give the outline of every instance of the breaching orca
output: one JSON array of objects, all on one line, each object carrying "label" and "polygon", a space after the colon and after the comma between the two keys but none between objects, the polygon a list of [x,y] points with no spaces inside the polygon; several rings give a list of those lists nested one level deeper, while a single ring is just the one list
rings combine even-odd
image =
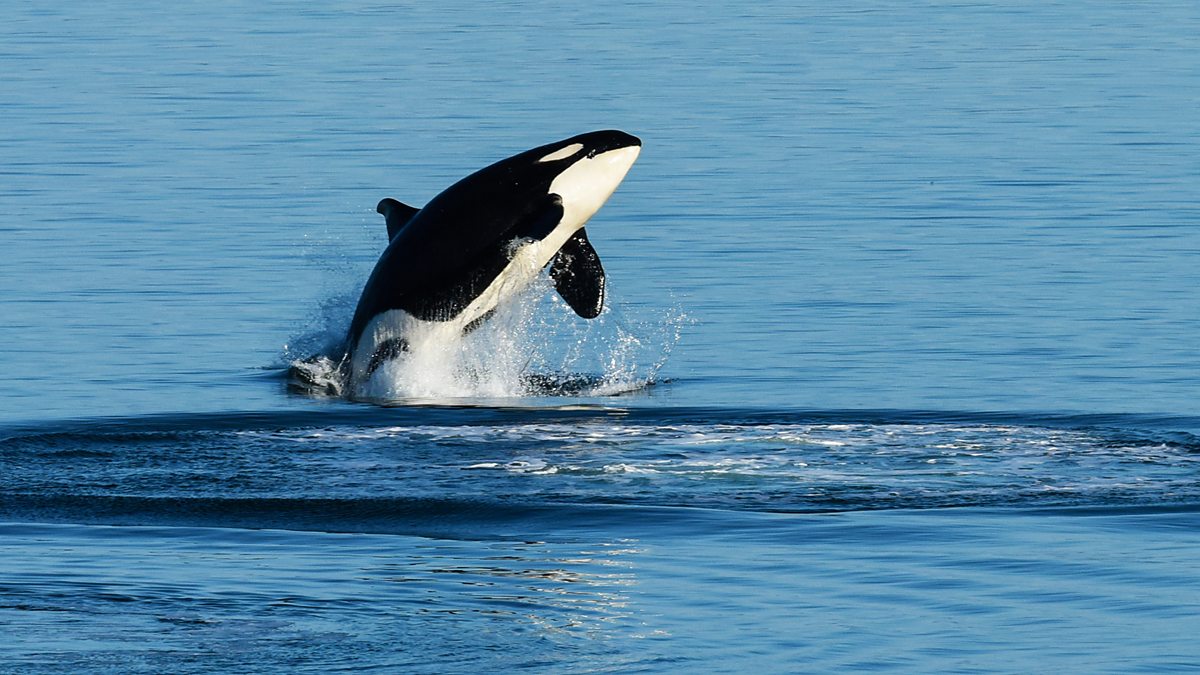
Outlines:
[{"label": "breaching orca", "polygon": [[455,183],[419,209],[389,198],[378,203],[377,211],[386,218],[389,241],[362,292],[346,338],[342,372],[352,385],[365,381],[380,364],[407,351],[411,334],[461,335],[485,320],[501,301],[526,287],[548,265],[557,291],[580,317],[595,318],[603,307],[605,276],[600,260],[585,234],[584,225],[612,194],[639,155],[641,140],[619,130],[590,132],[523,152],[480,170]]}]

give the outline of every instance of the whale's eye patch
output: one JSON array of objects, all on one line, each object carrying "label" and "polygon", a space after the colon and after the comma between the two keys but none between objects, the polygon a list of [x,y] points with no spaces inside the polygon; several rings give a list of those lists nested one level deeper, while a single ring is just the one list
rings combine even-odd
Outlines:
[{"label": "whale's eye patch", "polygon": [[553,161],[566,158],[573,155],[583,148],[583,144],[579,143],[574,143],[546,155],[539,159],[538,163]]}]

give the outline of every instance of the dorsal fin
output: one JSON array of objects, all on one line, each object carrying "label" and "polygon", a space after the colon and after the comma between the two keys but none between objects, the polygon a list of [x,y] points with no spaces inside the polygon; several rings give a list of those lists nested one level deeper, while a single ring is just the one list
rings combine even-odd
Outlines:
[{"label": "dorsal fin", "polygon": [[581,228],[564,244],[552,260],[550,274],[560,295],[579,316],[590,319],[599,315],[603,307],[605,280],[605,274],[598,255],[588,240],[585,231]]},{"label": "dorsal fin", "polygon": [[376,211],[385,217],[389,241],[409,222],[419,209],[390,198],[385,198],[378,203]]}]

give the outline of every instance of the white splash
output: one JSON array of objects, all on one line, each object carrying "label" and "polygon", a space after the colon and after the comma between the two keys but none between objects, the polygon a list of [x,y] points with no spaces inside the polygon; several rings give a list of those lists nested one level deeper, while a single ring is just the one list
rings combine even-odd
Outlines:
[{"label": "white splash", "polygon": [[423,322],[405,335],[409,350],[380,365],[370,377],[347,392],[339,377],[337,362],[324,355],[291,361],[291,383],[294,389],[311,394],[345,396],[355,400],[429,402],[459,399],[504,399],[535,396],[612,396],[638,391],[654,384],[674,345],[678,342],[685,318],[681,312],[666,312],[650,321],[632,322],[617,308],[607,307],[600,317],[589,321],[578,318],[554,292],[551,280],[543,273],[523,291],[497,306],[495,313],[469,334],[447,329],[452,324]]}]

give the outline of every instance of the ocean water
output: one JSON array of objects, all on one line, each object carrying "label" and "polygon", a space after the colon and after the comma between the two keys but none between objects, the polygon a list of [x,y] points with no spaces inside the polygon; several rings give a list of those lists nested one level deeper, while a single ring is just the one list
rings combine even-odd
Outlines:
[{"label": "ocean water", "polygon": [[[0,470],[0,672],[745,672],[1159,672],[1200,670],[1200,129],[1200,8],[1189,2],[765,3],[330,5],[65,3],[7,8],[0,32]],[[338,340],[386,237],[374,204],[387,195],[418,206],[470,171],[527,148],[602,127],[623,129],[643,139],[642,157],[587,230],[608,271],[608,309],[593,323],[574,317],[543,279],[449,353],[449,369],[393,369],[365,401],[290,388],[287,368]]]}]

